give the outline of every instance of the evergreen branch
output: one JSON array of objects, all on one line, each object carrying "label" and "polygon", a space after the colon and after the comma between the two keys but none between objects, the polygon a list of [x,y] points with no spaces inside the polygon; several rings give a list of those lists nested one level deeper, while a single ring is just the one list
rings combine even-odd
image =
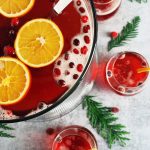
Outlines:
[{"label": "evergreen branch", "polygon": [[6,130],[14,130],[14,128],[10,127],[6,124],[0,124],[0,128]]},{"label": "evergreen branch", "polygon": [[87,117],[88,117],[91,124],[93,128],[94,128],[97,130],[98,134],[102,134],[101,135],[107,142],[110,149],[114,143],[115,144],[117,141],[121,146],[125,146],[127,141],[130,139],[125,136],[130,133],[124,130],[125,128],[126,127],[120,124],[115,123],[115,120],[116,122],[118,118],[114,116],[114,115],[111,111],[110,113],[110,108],[104,107],[103,108],[102,103],[99,103],[93,100],[93,96],[85,96],[83,103],[82,102],[83,109],[86,109],[87,111]]},{"label": "evergreen branch", "polygon": [[128,22],[126,26],[124,26],[122,31],[121,32],[118,36],[117,38],[112,38],[110,42],[109,40],[108,46],[108,50],[109,52],[112,48],[122,46],[126,44],[127,42],[128,41],[133,38],[135,38],[138,34],[138,33],[137,29],[140,22],[140,18],[141,17],[137,16],[131,21],[131,23]]},{"label": "evergreen branch", "polygon": [[[10,127],[7,124],[0,124],[0,128],[1,130],[0,130],[0,137],[6,137],[6,138],[14,138],[15,136],[12,135],[6,132],[5,132],[6,130],[14,130],[14,128]],[[5,130],[5,131],[4,130]]]},{"label": "evergreen branch", "polygon": [[130,2],[134,2],[134,1],[141,4],[142,3],[147,3],[149,1],[145,0],[129,0]]},{"label": "evergreen branch", "polygon": [[0,131],[0,137],[12,138],[16,137],[3,131]]}]

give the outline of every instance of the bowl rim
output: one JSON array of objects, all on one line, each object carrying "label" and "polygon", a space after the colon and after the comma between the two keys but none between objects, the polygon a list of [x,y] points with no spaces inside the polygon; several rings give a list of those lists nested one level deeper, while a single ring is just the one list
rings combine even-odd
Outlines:
[{"label": "bowl rim", "polygon": [[80,83],[85,76],[91,63],[93,56],[94,56],[95,48],[97,40],[98,27],[96,17],[96,11],[95,9],[93,0],[87,0],[85,1],[89,1],[90,4],[92,9],[93,25],[94,29],[94,33],[92,46],[90,55],[85,67],[82,73],[78,79],[78,81],[74,84],[72,88],[65,93],[55,102],[50,106],[49,105],[46,109],[42,110],[41,111],[31,115],[15,119],[9,120],[0,120],[0,123],[13,123],[25,121],[32,119],[33,119],[42,115],[48,112],[56,107],[64,101],[65,101],[65,99],[69,97],[77,88]]}]

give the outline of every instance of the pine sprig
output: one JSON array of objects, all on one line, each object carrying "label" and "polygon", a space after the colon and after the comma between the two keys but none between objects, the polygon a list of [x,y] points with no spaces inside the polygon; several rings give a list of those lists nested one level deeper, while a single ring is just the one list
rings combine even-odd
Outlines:
[{"label": "pine sprig", "polygon": [[117,116],[116,118],[112,112],[110,112],[110,108],[104,107],[103,108],[102,104],[97,102],[93,100],[93,96],[85,96],[84,100],[82,104],[83,104],[83,109],[86,109],[87,111],[87,117],[88,117],[91,124],[93,128],[94,128],[97,130],[98,134],[102,134],[101,135],[107,142],[110,149],[114,143],[115,144],[117,141],[121,146],[125,146],[127,141],[130,139],[125,136],[130,133],[124,130],[125,128],[125,126],[120,124],[114,123],[118,120]]},{"label": "pine sprig", "polygon": [[140,3],[147,3],[147,0],[128,0],[131,2],[135,2],[133,1]]},{"label": "pine sprig", "polygon": [[[6,124],[0,124],[0,137],[14,138],[15,136],[12,135],[6,132],[6,131],[10,130],[8,131],[13,130],[15,129],[11,127],[10,127]],[[5,130],[5,131],[4,132],[4,130]]]},{"label": "pine sprig", "polygon": [[128,22],[126,26],[124,26],[122,31],[121,32],[118,36],[118,37],[114,39],[113,37],[110,42],[108,44],[108,50],[109,52],[112,48],[122,46],[126,44],[126,42],[133,38],[135,38],[138,34],[137,28],[138,28],[140,22],[140,18],[141,17],[137,16],[130,22],[132,23]]}]

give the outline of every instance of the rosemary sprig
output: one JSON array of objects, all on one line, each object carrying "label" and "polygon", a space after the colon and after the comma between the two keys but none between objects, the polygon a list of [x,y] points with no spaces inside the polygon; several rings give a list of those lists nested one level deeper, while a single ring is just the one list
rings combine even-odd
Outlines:
[{"label": "rosemary sprig", "polygon": [[114,123],[118,120],[117,116],[116,118],[112,112],[110,112],[110,108],[102,106],[102,103],[99,103],[93,100],[93,96],[85,96],[84,100],[82,104],[83,104],[83,109],[86,109],[87,111],[87,117],[88,117],[91,124],[93,128],[95,128],[97,131],[99,135],[100,133],[102,137],[107,141],[109,148],[112,148],[112,145],[116,143],[117,141],[121,146],[125,146],[127,141],[130,139],[125,136],[130,133],[124,130],[125,126],[120,124]]},{"label": "rosemary sprig", "polygon": [[147,0],[128,0],[131,2],[135,2],[133,1],[140,3],[147,3]]},{"label": "rosemary sprig", "polygon": [[112,48],[122,46],[126,44],[126,42],[133,38],[135,38],[138,34],[138,33],[137,29],[140,22],[140,18],[141,17],[137,16],[130,22],[132,23],[128,22],[126,26],[124,26],[122,31],[121,32],[118,36],[118,37],[114,39],[113,37],[111,40],[110,42],[109,40],[108,46],[108,50],[109,52]]},{"label": "rosemary sprig", "polygon": [[[15,136],[12,135],[6,132],[6,131],[10,130],[8,131],[13,130],[15,129],[11,127],[10,127],[6,124],[0,124],[0,137],[14,138]],[[4,132],[4,130],[5,130],[5,131]]]}]

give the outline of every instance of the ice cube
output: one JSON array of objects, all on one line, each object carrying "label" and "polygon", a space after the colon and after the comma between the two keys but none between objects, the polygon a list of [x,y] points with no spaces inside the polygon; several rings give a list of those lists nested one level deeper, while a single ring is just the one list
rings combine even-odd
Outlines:
[{"label": "ice cube", "polygon": [[2,62],[0,62],[0,70],[4,69],[4,63]]},{"label": "ice cube", "polygon": [[126,55],[127,54],[123,54],[118,58],[120,59],[124,59]]},{"label": "ice cube", "polygon": [[68,138],[65,142],[65,143],[67,146],[71,146],[72,145],[72,141],[69,139]]},{"label": "ice cube", "polygon": [[60,146],[60,149],[58,150],[71,150],[66,146]]}]

